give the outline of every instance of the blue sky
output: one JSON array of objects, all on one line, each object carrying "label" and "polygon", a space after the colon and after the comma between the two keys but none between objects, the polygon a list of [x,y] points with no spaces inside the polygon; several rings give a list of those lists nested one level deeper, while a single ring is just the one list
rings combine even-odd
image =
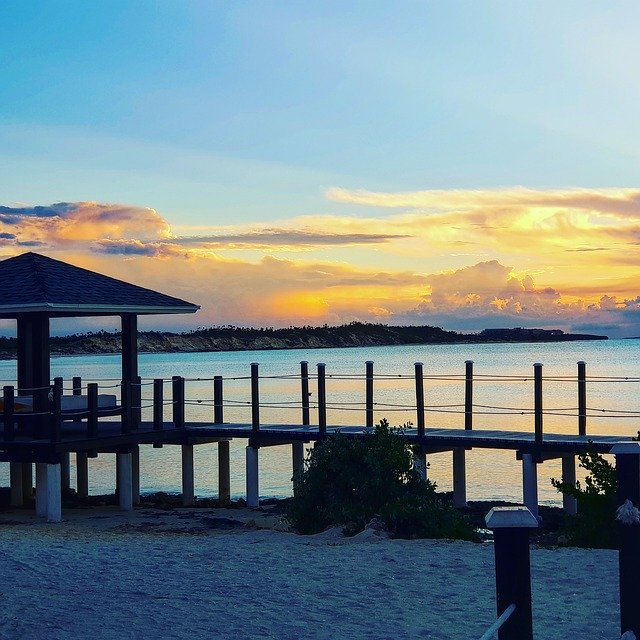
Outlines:
[{"label": "blue sky", "polygon": [[[288,259],[295,263],[408,272],[424,278],[494,260],[510,268],[521,281],[527,274],[588,304],[604,295],[636,296],[629,270],[636,262],[633,239],[618,247],[617,272],[606,262],[601,291],[583,293],[576,275],[569,277],[566,260],[538,259],[518,240],[519,253],[505,251],[509,240],[467,251],[427,251],[427,257],[385,238],[383,255],[373,239],[330,247],[326,237],[314,246],[274,246],[272,229],[297,228],[332,231],[356,224],[398,226],[389,216],[432,215],[441,206],[381,205],[383,194],[435,192],[445,194],[458,190],[497,193],[496,202],[504,207],[500,189],[567,190],[604,190],[633,187],[637,179],[640,87],[638,80],[640,5],[630,2],[292,2],[88,2],[5,1],[0,6],[0,205],[11,207],[91,202],[128,207],[154,209],[178,236],[216,234],[267,233],[269,246],[217,246],[214,258],[258,264],[265,258]],[[131,243],[153,240],[118,230],[121,236],[82,237],[87,242],[127,243],[128,259],[152,254],[149,247],[133,249]],[[589,220],[578,223],[576,209],[561,211],[553,204],[554,228],[561,238],[560,215],[579,228],[599,222],[611,237],[597,206],[588,209]],[[46,250],[91,254],[89,250],[37,238]],[[354,313],[334,310],[325,319],[351,319]],[[378,297],[362,307],[388,310]],[[525,216],[549,227],[530,207]],[[408,301],[397,319],[411,318]],[[153,270],[145,265],[138,270],[144,280]],[[356,200],[357,191],[381,195]],[[580,251],[594,250],[583,237]],[[433,247],[433,237],[423,237],[424,246]],[[411,297],[420,304],[416,284]],[[112,262],[115,276],[124,269]]]}]

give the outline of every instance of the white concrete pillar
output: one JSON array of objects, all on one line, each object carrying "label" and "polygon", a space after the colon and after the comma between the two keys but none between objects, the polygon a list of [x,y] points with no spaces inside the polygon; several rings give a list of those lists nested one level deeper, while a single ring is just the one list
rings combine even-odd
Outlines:
[{"label": "white concrete pillar", "polygon": [[140,453],[139,446],[137,445],[132,448],[132,501],[134,506],[138,506],[140,503]]},{"label": "white concrete pillar", "polygon": [[23,506],[24,502],[23,487],[23,477],[22,464],[17,462],[10,462],[10,506]]},{"label": "white concrete pillar", "polygon": [[294,477],[304,472],[304,442],[292,442],[292,469]]},{"label": "white concrete pillar", "polygon": [[182,457],[182,502],[183,506],[193,506],[195,501],[194,484],[194,449],[193,445],[181,445]]},{"label": "white concrete pillar", "polygon": [[[575,486],[576,482],[575,454],[562,455],[562,482]],[[563,493],[563,511],[569,515],[577,515],[577,501],[575,497]]]},{"label": "white concrete pillar", "polygon": [[88,497],[89,492],[88,485],[88,456],[86,451],[78,451],[76,454],[76,487],[78,496],[84,498]]},{"label": "white concrete pillar", "polygon": [[247,507],[252,508],[259,508],[259,449],[248,446],[246,448],[246,497]]},{"label": "white concrete pillar", "polygon": [[36,463],[36,515],[43,517],[47,516],[47,504],[48,494],[47,479],[48,481],[47,467],[47,463]]},{"label": "white concrete pillar", "polygon": [[427,480],[427,459],[426,454],[422,453],[413,453],[413,463],[415,468],[418,472],[420,476],[423,480]]},{"label": "white concrete pillar", "polygon": [[117,453],[116,463],[117,471],[117,481],[119,505],[123,510],[128,511],[133,510],[132,477],[131,453]]},{"label": "white concrete pillar", "polygon": [[467,506],[466,497],[466,471],[465,448],[455,448],[453,451],[453,502],[455,507],[462,508]]},{"label": "white concrete pillar", "polygon": [[46,484],[46,516],[48,522],[62,522],[61,503],[62,482],[61,471],[61,464],[45,464]]},{"label": "white concrete pillar", "polygon": [[218,444],[218,498],[221,500],[230,500],[230,441],[220,441]]},{"label": "white concrete pillar", "polygon": [[533,455],[525,453],[522,457],[523,487],[523,501],[525,505],[537,519],[539,519],[538,502],[537,471],[537,465],[533,458]]},{"label": "white concrete pillar", "polygon": [[62,490],[66,490],[70,489],[70,453],[61,453],[61,484]]}]

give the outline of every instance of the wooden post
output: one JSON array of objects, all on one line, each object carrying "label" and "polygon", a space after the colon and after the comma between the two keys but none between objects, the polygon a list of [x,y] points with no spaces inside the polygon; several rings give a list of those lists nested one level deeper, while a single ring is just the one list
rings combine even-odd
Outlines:
[{"label": "wooden post", "polygon": [[164,417],[164,381],[161,379],[154,379],[153,388],[153,431],[160,431],[163,429]]},{"label": "wooden post", "polygon": [[61,464],[45,464],[46,482],[46,516],[48,522],[62,522],[61,503]]},{"label": "wooden post", "polygon": [[[16,462],[10,462],[10,505],[13,507],[19,507],[24,505],[23,482],[23,464]],[[32,468],[30,464],[28,468]]]},{"label": "wooden post", "polygon": [[301,395],[302,417],[302,426],[310,426],[310,399],[309,384],[308,361],[300,361],[301,373]]},{"label": "wooden post", "polygon": [[522,453],[522,460],[523,488],[523,503],[531,512],[535,518],[539,518],[538,503],[537,472],[537,465],[533,454],[529,453]]},{"label": "wooden post", "polygon": [[173,417],[174,426],[178,429],[183,429],[185,426],[185,389],[184,378],[179,376],[172,376],[172,395]]},{"label": "wooden post", "polygon": [[465,363],[465,430],[472,430],[473,426],[473,360],[466,360]]},{"label": "wooden post", "polygon": [[90,439],[97,438],[98,434],[98,383],[89,383],[87,386],[87,405],[88,411],[87,428],[88,438]]},{"label": "wooden post", "polygon": [[415,370],[416,409],[418,439],[421,444],[424,440],[425,434],[425,417],[424,394],[424,387],[423,362],[417,362],[414,364]]},{"label": "wooden post", "polygon": [[230,443],[228,440],[218,441],[218,498],[221,500],[230,500]]},{"label": "wooden post", "polygon": [[80,377],[73,377],[72,380],[72,394],[75,396],[81,396],[82,394],[82,378]]},{"label": "wooden post", "polygon": [[35,467],[36,469],[36,490],[35,503],[36,515],[40,517],[47,517],[47,499],[48,495],[47,480],[47,463],[36,463]]},{"label": "wooden post", "polygon": [[251,363],[251,404],[252,426],[252,430],[254,434],[258,432],[260,427],[260,416],[259,393],[259,363]]},{"label": "wooden post", "polygon": [[536,445],[541,445],[543,440],[543,415],[542,392],[542,368],[544,366],[540,363],[534,363],[534,413],[535,441]]},{"label": "wooden post", "polygon": [[134,506],[138,506],[140,503],[140,454],[139,445],[134,445],[131,452],[132,468],[132,502]]},{"label": "wooden post", "polygon": [[304,443],[300,441],[292,442],[292,469],[294,478],[304,472]]},{"label": "wooden post", "polygon": [[374,406],[374,392],[373,388],[374,376],[373,369],[374,361],[366,361],[366,387],[365,400],[366,414],[365,419],[366,428],[370,429],[373,428],[374,420],[373,408]]},{"label": "wooden post", "polygon": [[[575,486],[576,482],[576,477],[575,454],[566,454],[562,456],[562,482],[570,485]],[[566,493],[563,493],[563,509],[566,514],[571,515],[577,515],[577,502],[576,498]]]},{"label": "wooden post", "polygon": [[116,458],[118,498],[120,508],[126,511],[133,511],[132,472],[131,453],[117,453]]},{"label": "wooden post", "polygon": [[194,448],[192,444],[181,445],[182,459],[182,502],[183,506],[193,506],[195,501],[194,484]]},{"label": "wooden post", "polygon": [[64,452],[60,454],[61,476],[61,488],[63,492],[69,490],[71,485],[70,476],[70,452]]},{"label": "wooden post", "polygon": [[457,447],[453,449],[453,502],[455,507],[459,508],[463,508],[467,506],[466,497],[466,453],[464,447]]},{"label": "wooden post", "polygon": [[640,517],[636,509],[640,506],[640,442],[626,442],[615,445],[610,452],[615,455],[617,488],[616,500],[619,507],[617,514],[619,547],[619,570],[621,635],[631,630],[636,636],[640,636],[640,582],[637,578],[640,574]]},{"label": "wooden post", "polygon": [[14,408],[15,391],[13,386],[3,386],[3,411],[4,439],[7,441],[13,441],[15,437]]},{"label": "wooden post", "polygon": [[33,465],[31,462],[22,463],[22,494],[24,498],[30,500],[33,496]]},{"label": "wooden post", "polygon": [[214,376],[214,424],[221,424],[224,422],[223,413],[223,380],[222,376]]},{"label": "wooden post", "polygon": [[511,604],[515,604],[515,610],[503,625],[498,633],[499,640],[533,640],[529,539],[530,530],[538,526],[537,520],[526,507],[493,507],[486,517],[487,528],[493,530],[495,559],[497,616],[499,617]]},{"label": "wooden post", "polygon": [[61,401],[63,390],[63,383],[62,378],[57,378],[54,380],[53,393],[53,399],[51,415],[51,436],[50,434],[51,441],[55,443],[60,442],[61,436],[62,419],[61,408]]},{"label": "wooden post", "polygon": [[325,379],[326,371],[326,365],[323,363],[317,363],[317,386],[318,408],[318,419],[319,437],[323,440],[326,436],[327,419],[326,408],[326,383]]},{"label": "wooden post", "polygon": [[251,446],[246,446],[246,499],[247,507],[252,508],[259,508],[259,449]]},{"label": "wooden post", "polygon": [[141,421],[142,413],[142,385],[140,376],[136,376],[131,382],[131,400],[132,404],[131,413],[131,430],[138,430]]},{"label": "wooden post", "polygon": [[84,498],[88,497],[89,493],[88,480],[88,456],[86,451],[78,451],[76,454],[76,467],[77,493],[79,497]]},{"label": "wooden post", "polygon": [[586,435],[586,421],[587,417],[586,404],[586,363],[582,361],[577,362],[578,372],[578,431],[579,435]]},{"label": "wooden post", "polygon": [[121,385],[121,400],[122,410],[121,433],[126,434],[130,433],[131,429],[131,408],[132,404],[131,389],[131,384],[129,380],[122,380]]}]

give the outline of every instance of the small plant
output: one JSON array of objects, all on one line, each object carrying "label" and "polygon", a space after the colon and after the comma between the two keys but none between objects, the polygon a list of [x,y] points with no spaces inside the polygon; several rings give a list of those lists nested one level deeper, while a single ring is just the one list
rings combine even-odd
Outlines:
[{"label": "small plant", "polygon": [[289,521],[302,534],[318,533],[330,526],[343,526],[350,534],[362,531],[367,523],[375,517],[383,520],[393,535],[400,537],[443,537],[475,539],[475,532],[467,520],[437,494],[435,483],[422,479],[413,465],[412,453],[402,434],[402,429],[390,428],[387,420],[383,420],[364,438],[349,438],[339,433],[328,438],[310,452],[305,462],[305,472],[294,477],[294,496],[290,503],[288,515]]},{"label": "small plant", "polygon": [[616,548],[615,529],[616,491],[617,487],[615,471],[615,467],[596,451],[591,441],[585,452],[578,456],[580,466],[588,472],[583,485],[577,481],[575,486],[556,479],[551,480],[552,485],[563,494],[575,497],[579,513],[566,519],[565,531],[570,543],[583,547],[606,548]]}]

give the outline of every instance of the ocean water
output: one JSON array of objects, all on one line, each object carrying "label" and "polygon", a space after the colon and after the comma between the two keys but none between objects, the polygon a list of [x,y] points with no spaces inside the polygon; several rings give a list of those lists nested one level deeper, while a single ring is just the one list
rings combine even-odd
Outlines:
[{"label": "ocean water", "polygon": [[[212,420],[213,375],[224,376],[225,421],[250,422],[250,363],[260,364],[261,422],[300,423],[300,361],[308,361],[311,376],[318,362],[326,363],[328,416],[329,425],[358,425],[364,423],[365,361],[374,361],[375,421],[385,417],[393,426],[415,421],[414,362],[424,363],[426,417],[427,427],[463,428],[464,378],[465,360],[474,360],[474,429],[503,429],[533,432],[533,363],[543,363],[544,430],[559,433],[577,433],[577,361],[587,362],[588,433],[635,435],[640,428],[638,365],[640,354],[640,339],[561,343],[446,345],[178,354],[140,354],[140,374],[146,381],[178,375],[186,377],[187,420]],[[513,451],[475,450],[467,452],[468,499],[499,499],[521,501],[521,467]],[[84,382],[99,382],[104,393],[119,393],[120,356],[64,356],[52,359],[52,376],[63,376],[67,386],[73,376],[82,376]],[[141,446],[141,492],[180,492],[180,448],[168,446],[161,449]],[[291,494],[291,449],[287,446],[260,449],[260,496],[283,497]],[[195,452],[195,483],[197,496],[217,495],[217,445],[197,445]],[[114,491],[116,456],[103,454],[90,461],[90,492],[96,494]],[[550,477],[560,477],[560,460],[539,465],[539,497],[542,504],[561,504],[561,498],[550,484]],[[244,496],[244,440],[234,440],[231,445],[231,487],[233,497]],[[451,453],[429,455],[429,475],[444,492],[452,489]],[[15,361],[0,362],[0,377],[6,385],[15,379]],[[144,416],[150,418],[151,384],[143,387]],[[315,379],[311,379],[311,423],[317,422]],[[8,464],[0,464],[0,485],[8,485]],[[72,483],[76,480],[72,457]]]}]

